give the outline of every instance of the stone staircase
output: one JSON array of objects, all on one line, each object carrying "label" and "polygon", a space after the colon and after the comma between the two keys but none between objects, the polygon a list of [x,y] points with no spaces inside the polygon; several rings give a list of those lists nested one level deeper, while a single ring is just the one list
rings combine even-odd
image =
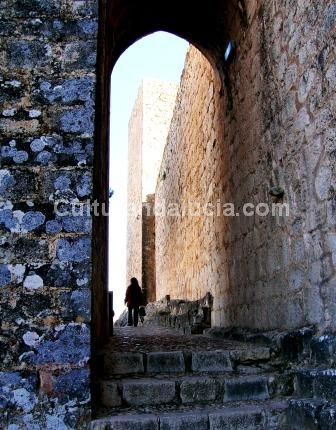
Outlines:
[{"label": "stone staircase", "polygon": [[101,357],[101,375],[97,385],[100,401],[98,416],[91,424],[91,430],[210,430],[229,429],[247,430],[258,429],[271,430],[275,429],[294,430],[327,430],[336,429],[336,410],[333,402],[336,397],[336,369],[301,368],[298,363],[290,362],[271,346],[263,346],[237,342],[229,349],[211,351],[198,349],[192,350],[141,352],[123,352],[105,351]]}]

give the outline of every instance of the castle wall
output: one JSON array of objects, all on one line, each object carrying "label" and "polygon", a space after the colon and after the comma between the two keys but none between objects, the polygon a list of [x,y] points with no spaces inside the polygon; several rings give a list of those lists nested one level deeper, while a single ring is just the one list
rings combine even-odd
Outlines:
[{"label": "castle wall", "polygon": [[154,238],[151,232],[153,228],[149,227],[153,220],[151,211],[143,217],[143,206],[155,191],[156,182],[169,128],[176,97],[177,88],[176,84],[149,79],[142,82],[129,124],[128,182],[127,265],[127,283],[131,277],[136,277],[145,289],[150,289],[149,297],[155,297],[153,282],[155,278],[153,274],[152,265],[147,262],[146,255],[154,252]]},{"label": "castle wall", "polygon": [[0,149],[1,153],[0,164],[0,295],[1,317],[0,354],[0,405],[1,427],[6,428],[71,428],[83,426],[90,418],[90,372],[88,361],[91,355],[91,215],[85,210],[83,216],[73,216],[70,207],[72,202],[90,202],[92,197],[97,41],[98,17],[98,1],[49,1],[1,1],[0,12]]},{"label": "castle wall", "polygon": [[[213,325],[246,327],[255,329],[294,328],[316,323],[321,329],[335,329],[335,138],[334,108],[335,104],[335,52],[331,48],[334,25],[334,7],[331,2],[325,1],[313,6],[307,2],[281,2],[248,2],[244,33],[235,22],[229,31],[237,47],[234,61],[228,66],[223,93],[215,72],[205,58],[193,47],[188,55],[156,189],[156,206],[160,208],[161,203],[185,206],[189,200],[202,204],[215,202],[233,203],[238,216],[223,217],[211,216],[166,216],[156,219],[156,265],[157,299],[169,294],[174,298],[195,300],[210,291],[214,297]],[[289,204],[289,216],[243,216],[242,210],[245,203],[266,203],[272,211],[272,203]],[[274,186],[284,189],[284,197],[278,200],[270,194]]]}]

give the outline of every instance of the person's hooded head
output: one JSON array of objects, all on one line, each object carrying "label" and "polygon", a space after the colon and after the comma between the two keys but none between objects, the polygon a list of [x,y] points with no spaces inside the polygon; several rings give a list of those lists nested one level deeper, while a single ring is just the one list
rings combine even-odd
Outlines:
[{"label": "person's hooded head", "polygon": [[131,279],[131,286],[135,287],[139,286],[138,280],[134,277],[132,278]]}]

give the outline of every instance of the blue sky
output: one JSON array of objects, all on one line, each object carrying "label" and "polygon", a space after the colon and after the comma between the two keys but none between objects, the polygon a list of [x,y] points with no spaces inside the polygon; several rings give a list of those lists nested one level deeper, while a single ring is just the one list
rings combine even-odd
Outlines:
[{"label": "blue sky", "polygon": [[126,259],[127,175],[128,123],[141,81],[145,78],[153,78],[162,80],[179,82],[183,67],[188,45],[186,41],[170,34],[162,32],[157,32],[140,40],[130,47],[121,57],[113,70],[111,86],[110,151],[110,186],[115,192],[110,202],[109,261],[109,289],[114,291],[114,307],[117,317],[124,308],[123,301],[126,285]]}]

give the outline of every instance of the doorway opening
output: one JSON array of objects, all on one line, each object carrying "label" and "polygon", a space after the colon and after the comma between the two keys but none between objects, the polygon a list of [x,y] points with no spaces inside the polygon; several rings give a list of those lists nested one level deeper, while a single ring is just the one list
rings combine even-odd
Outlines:
[{"label": "doorway opening", "polygon": [[[209,8],[202,10],[195,8],[191,2],[182,5],[176,1],[160,4],[150,1],[142,3],[135,1],[122,2],[117,0],[109,2],[101,2],[100,17],[101,24],[99,42],[96,120],[96,142],[93,191],[95,199],[105,204],[109,199],[109,154],[111,73],[122,53],[140,38],[159,31],[165,31],[187,40],[207,64],[208,71],[213,74],[213,81],[208,90],[207,108],[203,113],[214,114],[209,108],[213,94],[218,101],[216,111],[217,118],[223,114],[225,75],[224,55],[225,47],[230,39],[229,34],[233,25],[239,21],[239,7],[230,3],[223,5],[217,1]],[[93,322],[92,342],[94,350],[105,343],[109,336],[108,281],[108,220],[102,215],[94,218],[93,233],[93,310],[92,314]],[[222,137],[211,136],[211,144],[207,142],[206,151],[222,149],[223,130],[217,130]],[[205,223],[207,229],[212,229],[219,238],[222,227],[218,221],[208,219]],[[204,265],[209,264],[210,254],[205,258],[196,251],[193,257]],[[192,281],[183,286],[183,281],[178,288],[185,288],[191,298],[195,286]],[[203,186],[208,190],[211,198],[215,196],[211,186]],[[190,138],[196,144],[206,141]],[[218,312],[217,319],[220,314],[220,302],[217,302]],[[161,176],[170,179],[165,170]],[[199,126],[201,128],[206,122],[201,120]],[[167,296],[162,289],[159,296]],[[204,280],[207,276],[206,270],[202,274]],[[225,22],[218,17],[226,17]],[[220,257],[216,261],[221,265]],[[172,271],[176,268],[171,263]],[[195,115],[200,118],[199,111]],[[212,166],[218,166],[219,161]],[[195,244],[195,249],[201,244]],[[218,292],[221,287],[217,284]],[[194,107],[190,101],[189,106]]]},{"label": "doorway opening", "polygon": [[[172,115],[176,97],[176,92],[183,68],[188,47],[188,43],[184,40],[164,32],[158,32],[140,40],[133,45],[121,56],[113,70],[111,78],[110,153],[109,157],[110,173],[109,260],[109,291],[113,291],[113,308],[116,321],[125,309],[124,301],[126,288],[131,277],[137,277],[143,288],[142,269],[136,260],[140,259],[142,241],[140,224],[139,233],[130,231],[129,244],[127,240],[127,222],[134,228],[131,217],[140,219],[142,208],[142,187],[147,187],[147,193],[155,192],[155,186],[166,138],[158,139],[162,133],[168,135],[168,128]],[[140,103],[138,115],[143,115],[146,102],[146,127],[152,127],[149,147],[141,149],[143,138],[139,127],[131,123],[132,112],[135,108],[136,100]],[[142,151],[147,158],[145,167],[141,156]],[[144,168],[147,169],[146,178],[141,176]],[[128,208],[132,209],[132,201],[134,213],[128,215]],[[170,89],[170,100],[168,101],[167,89]],[[129,191],[129,205],[126,199]],[[148,130],[143,130],[143,134],[148,134]],[[147,185],[143,184],[143,180],[147,180]],[[138,208],[134,207],[138,199]],[[134,139],[131,147],[130,138]],[[129,154],[130,149],[133,153]]]}]

